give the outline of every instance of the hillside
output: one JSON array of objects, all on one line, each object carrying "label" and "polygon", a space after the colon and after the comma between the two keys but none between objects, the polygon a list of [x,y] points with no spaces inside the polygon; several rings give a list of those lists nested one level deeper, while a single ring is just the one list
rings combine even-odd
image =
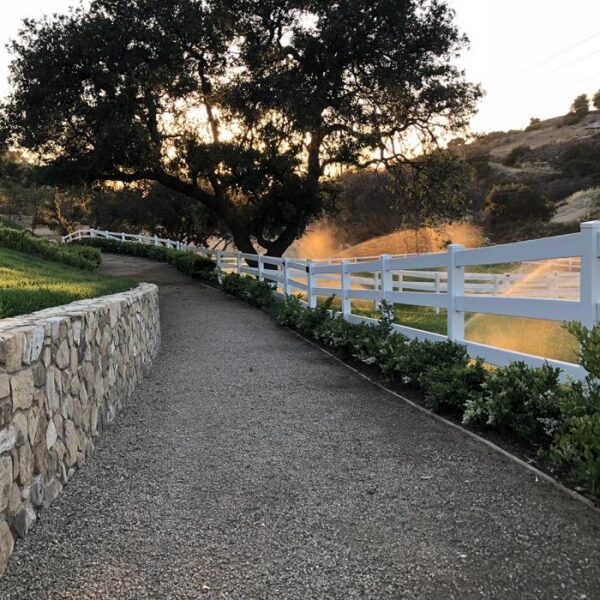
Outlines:
[{"label": "hillside", "polygon": [[564,125],[564,115],[541,121],[534,129],[527,128],[523,130],[513,130],[506,132],[494,132],[484,135],[477,141],[467,146],[474,148],[479,148],[490,152],[492,161],[499,162],[514,148],[521,145],[527,145],[534,149],[546,146],[557,146],[588,140],[600,134],[600,129],[591,129],[587,127],[600,120],[600,111],[592,111],[578,123],[571,125]]},{"label": "hillside", "polygon": [[526,184],[547,196],[552,201],[561,202],[574,193],[600,184],[600,111],[592,111],[578,123],[572,124],[562,116],[538,122],[522,130],[500,131],[480,135],[472,142],[465,144],[450,143],[452,150],[474,165],[478,174],[478,179],[472,186],[471,195],[473,208],[481,207],[489,189],[496,183],[518,182]]}]

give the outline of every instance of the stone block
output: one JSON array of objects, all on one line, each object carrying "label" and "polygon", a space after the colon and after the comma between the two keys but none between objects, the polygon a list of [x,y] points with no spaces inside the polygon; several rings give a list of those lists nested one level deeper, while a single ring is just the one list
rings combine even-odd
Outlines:
[{"label": "stone block", "polygon": [[68,367],[70,363],[70,352],[68,342],[65,338],[60,344],[56,353],[55,362],[56,366],[60,369],[64,369]]},{"label": "stone block", "polygon": [[21,367],[21,363],[23,348],[23,334],[19,332],[14,332],[0,337],[0,365],[3,365],[6,371],[10,373],[18,371]]},{"label": "stone block", "polygon": [[27,484],[33,478],[34,458],[30,444],[26,441],[19,449],[19,473],[18,480],[21,485]]},{"label": "stone block", "polygon": [[12,401],[10,397],[5,397],[7,398],[0,399],[0,430],[8,426],[12,419],[13,408],[12,407]]},{"label": "stone block", "polygon": [[30,488],[30,499],[34,506],[40,506],[43,504],[45,487],[45,476],[42,474],[35,476],[32,482]]},{"label": "stone block", "polygon": [[11,425],[0,430],[0,454],[7,452],[14,448],[16,444],[17,440],[17,432],[15,427]]},{"label": "stone block", "polygon": [[10,384],[8,375],[4,372],[0,372],[0,398],[4,398],[10,395]]},{"label": "stone block", "polygon": [[58,438],[58,434],[53,420],[49,420],[46,432],[46,447],[49,451],[53,447],[56,442]]},{"label": "stone block", "polygon": [[47,483],[44,492],[43,502],[42,504],[44,508],[48,508],[53,501],[59,496],[62,491],[63,486],[58,479],[54,478]]},{"label": "stone block", "polygon": [[12,460],[10,456],[6,455],[0,457],[0,513],[5,510],[8,504],[10,490],[13,483],[13,479]]},{"label": "stone block", "polygon": [[27,409],[33,404],[34,382],[32,370],[28,368],[12,375],[10,379],[11,389],[12,393],[13,411],[20,409]]},{"label": "stone block", "polygon": [[20,510],[11,520],[12,529],[18,537],[23,538],[27,535],[35,523],[37,517],[35,511],[31,505],[27,505]]},{"label": "stone block", "polygon": [[4,573],[7,564],[14,547],[14,540],[10,528],[6,522],[7,521],[0,521],[0,576]]}]

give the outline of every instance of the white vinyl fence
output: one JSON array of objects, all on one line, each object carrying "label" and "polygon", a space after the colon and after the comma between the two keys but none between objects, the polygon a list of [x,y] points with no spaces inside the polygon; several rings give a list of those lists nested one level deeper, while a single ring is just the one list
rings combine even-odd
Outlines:
[{"label": "white vinyl fence", "polygon": [[[480,357],[490,364],[505,365],[518,359],[538,367],[545,363],[560,367],[567,376],[581,378],[585,373],[580,365],[512,351],[465,340],[465,312],[559,321],[577,320],[591,327],[598,321],[598,302],[600,298],[600,220],[582,224],[579,233],[467,250],[461,245],[451,243],[446,252],[398,257],[387,255],[363,258],[318,260],[270,257],[233,251],[212,250],[150,236],[83,229],[63,237],[63,243],[89,237],[158,245],[191,251],[215,258],[219,274],[230,272],[252,275],[275,284],[276,293],[284,295],[301,293],[307,306],[316,307],[318,297],[336,296],[341,299],[341,314],[350,322],[376,323],[375,319],[352,313],[352,301],[424,306],[447,311],[447,336],[395,324],[395,330],[411,338],[443,341],[448,339],[465,344],[471,356]],[[476,272],[479,266],[521,264],[520,271],[502,273]]]}]

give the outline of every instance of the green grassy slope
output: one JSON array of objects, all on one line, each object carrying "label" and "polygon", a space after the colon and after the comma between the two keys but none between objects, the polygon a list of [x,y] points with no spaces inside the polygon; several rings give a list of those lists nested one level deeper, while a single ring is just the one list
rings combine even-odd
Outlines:
[{"label": "green grassy slope", "polygon": [[135,282],[129,279],[109,277],[71,267],[12,250],[0,248],[0,318],[15,316],[85,298],[95,297],[119,292],[135,287]]}]

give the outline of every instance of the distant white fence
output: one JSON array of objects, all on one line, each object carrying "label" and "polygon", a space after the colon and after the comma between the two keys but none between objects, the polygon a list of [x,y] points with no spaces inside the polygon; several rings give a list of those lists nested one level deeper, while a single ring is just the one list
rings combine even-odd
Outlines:
[{"label": "distant white fence", "polygon": [[[576,320],[591,327],[598,321],[598,302],[600,298],[600,220],[581,224],[580,233],[467,250],[461,245],[451,243],[446,252],[399,257],[385,255],[378,257],[318,260],[271,257],[234,251],[212,250],[152,236],[83,229],[64,237],[63,243],[89,237],[157,245],[192,251],[215,259],[219,273],[230,272],[252,275],[275,284],[277,294],[301,293],[307,306],[316,307],[318,297],[336,296],[341,299],[341,313],[347,321],[374,323],[378,321],[352,312],[352,301],[359,301],[424,306],[447,311],[447,336],[395,324],[395,330],[411,338],[439,341],[452,340],[465,344],[471,356],[477,356],[494,365],[504,365],[519,359],[538,367],[546,363],[560,367],[566,375],[580,379],[585,373],[580,365],[512,351],[465,340],[465,312],[549,320],[558,322]],[[527,264],[531,272],[502,273],[476,272],[478,267],[489,265],[504,265],[510,263]],[[535,271],[539,261],[545,261],[541,274]]]}]

